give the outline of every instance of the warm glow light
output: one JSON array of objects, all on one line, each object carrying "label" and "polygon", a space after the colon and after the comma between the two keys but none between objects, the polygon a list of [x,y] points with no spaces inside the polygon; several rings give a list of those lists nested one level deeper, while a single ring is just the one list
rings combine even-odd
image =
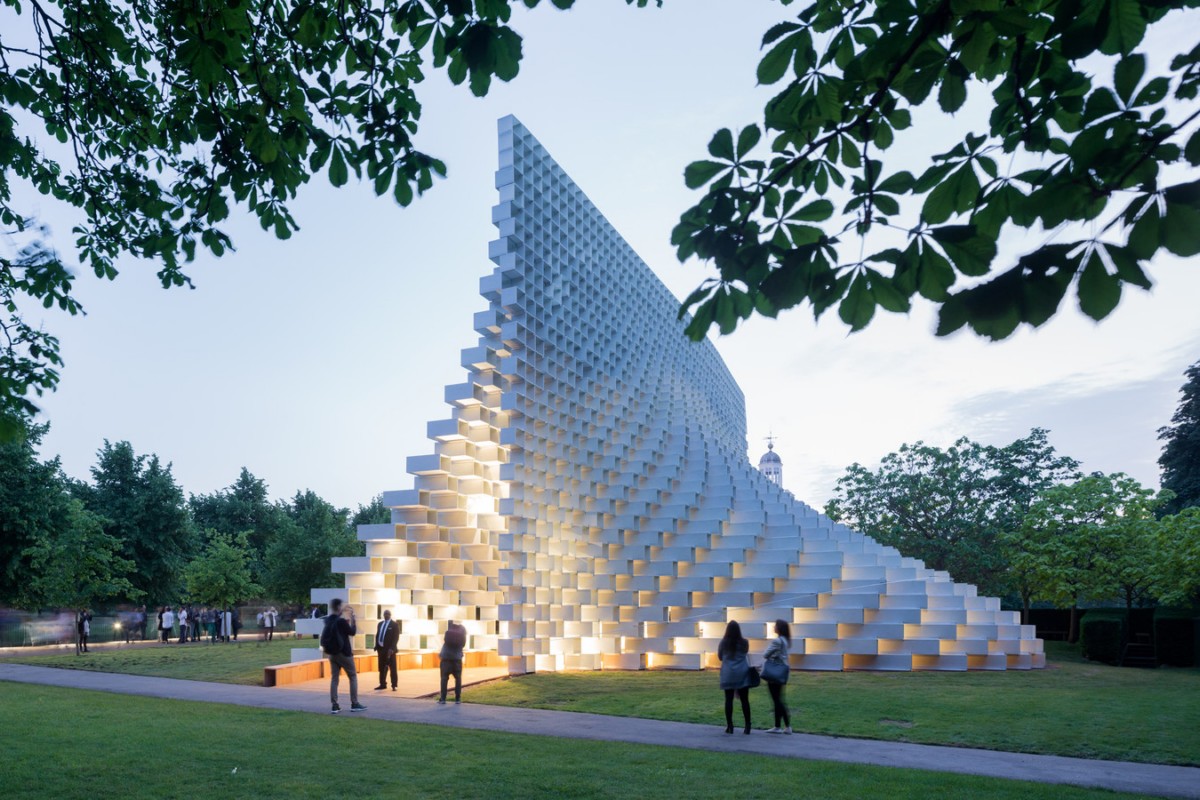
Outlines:
[{"label": "warm glow light", "polygon": [[474,514],[490,514],[495,512],[495,502],[494,498],[486,494],[467,495],[467,510]]}]

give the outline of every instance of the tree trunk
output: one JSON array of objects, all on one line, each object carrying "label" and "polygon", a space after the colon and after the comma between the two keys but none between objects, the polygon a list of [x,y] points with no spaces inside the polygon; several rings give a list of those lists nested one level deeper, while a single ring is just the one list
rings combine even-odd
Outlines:
[{"label": "tree trunk", "polygon": [[1029,624],[1031,605],[1031,595],[1028,593],[1021,593],[1023,607],[1022,610],[1022,624],[1027,625]]},{"label": "tree trunk", "polygon": [[1071,608],[1069,628],[1067,642],[1074,645],[1078,640],[1078,627],[1079,617],[1077,604],[1073,604]]}]

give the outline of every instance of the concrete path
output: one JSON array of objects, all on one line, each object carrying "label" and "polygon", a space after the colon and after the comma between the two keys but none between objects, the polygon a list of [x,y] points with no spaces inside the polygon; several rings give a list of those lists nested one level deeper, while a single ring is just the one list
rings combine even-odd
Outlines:
[{"label": "concrete path", "polygon": [[[757,730],[751,735],[725,735],[719,726],[657,721],[578,713],[479,705],[471,703],[439,705],[429,699],[416,700],[398,696],[400,692],[373,692],[374,675],[360,675],[360,699],[369,709],[362,715],[341,714],[348,721],[358,716],[402,722],[559,737],[684,747],[694,749],[910,768],[1105,789],[1165,797],[1200,799],[1200,768],[1080,759],[808,735],[770,735]],[[264,688],[0,663],[0,680],[146,696],[328,714],[327,685],[316,681],[296,687]]]}]

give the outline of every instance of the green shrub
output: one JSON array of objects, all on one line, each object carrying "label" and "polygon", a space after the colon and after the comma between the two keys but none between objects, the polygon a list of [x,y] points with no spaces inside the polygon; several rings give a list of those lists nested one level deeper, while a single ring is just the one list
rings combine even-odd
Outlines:
[{"label": "green shrub", "polygon": [[1161,608],[1156,610],[1154,621],[1155,656],[1158,663],[1173,666],[1188,667],[1196,664],[1196,624],[1194,612],[1179,609]]},{"label": "green shrub", "polygon": [[1080,639],[1083,656],[1088,659],[1116,665],[1120,663],[1122,651],[1126,638],[1126,620],[1124,615],[1108,612],[1099,613],[1090,611],[1082,618]]}]

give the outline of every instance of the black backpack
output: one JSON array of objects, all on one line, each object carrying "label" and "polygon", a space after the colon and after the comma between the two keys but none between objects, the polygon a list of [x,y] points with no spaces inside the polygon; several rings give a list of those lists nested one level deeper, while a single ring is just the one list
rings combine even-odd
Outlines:
[{"label": "black backpack", "polygon": [[342,637],[338,628],[337,623],[340,618],[338,615],[330,614],[324,618],[324,627],[319,639],[319,643],[325,654],[343,654],[343,650]]}]

